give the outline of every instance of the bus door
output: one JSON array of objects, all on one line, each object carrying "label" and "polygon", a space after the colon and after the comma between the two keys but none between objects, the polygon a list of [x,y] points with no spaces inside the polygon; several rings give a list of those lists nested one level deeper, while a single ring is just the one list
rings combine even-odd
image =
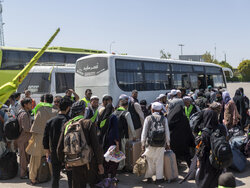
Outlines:
[{"label": "bus door", "polygon": [[203,74],[197,74],[194,73],[190,74],[190,87],[194,89],[205,89],[206,87],[206,82],[205,75]]},{"label": "bus door", "polygon": [[209,74],[207,75],[206,76],[207,86],[212,85],[210,86],[214,87],[213,76],[214,75]]},{"label": "bus door", "polygon": [[[204,66],[196,65],[194,65],[193,68],[194,72],[191,76],[190,79],[193,79],[193,85],[197,87],[193,87],[193,88],[204,89],[206,88],[206,80]],[[197,79],[195,78],[196,76],[197,78]],[[195,83],[196,81],[197,85]],[[192,83],[192,80],[191,81]]]}]

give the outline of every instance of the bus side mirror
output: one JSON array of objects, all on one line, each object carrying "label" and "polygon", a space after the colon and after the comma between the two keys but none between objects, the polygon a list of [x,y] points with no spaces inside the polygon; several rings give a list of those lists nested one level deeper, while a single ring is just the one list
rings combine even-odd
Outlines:
[{"label": "bus side mirror", "polygon": [[[228,75],[230,76],[228,77],[233,78],[233,73],[231,69],[226,67],[223,67],[222,69],[226,75],[230,74]],[[226,73],[227,73],[228,74],[226,74]]]}]

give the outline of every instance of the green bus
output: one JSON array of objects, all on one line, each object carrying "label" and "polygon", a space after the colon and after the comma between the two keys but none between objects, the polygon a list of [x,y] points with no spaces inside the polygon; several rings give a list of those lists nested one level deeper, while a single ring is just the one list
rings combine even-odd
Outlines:
[{"label": "green bus", "polygon": [[[25,66],[37,52],[38,52],[39,48],[24,48],[6,47],[2,46],[1,48],[0,46],[0,86],[12,80]],[[76,60],[81,57],[93,54],[100,54],[107,53],[107,52],[99,50],[83,49],[78,48],[58,47],[49,47],[37,62],[38,65],[56,65],[71,64],[75,64]]]}]

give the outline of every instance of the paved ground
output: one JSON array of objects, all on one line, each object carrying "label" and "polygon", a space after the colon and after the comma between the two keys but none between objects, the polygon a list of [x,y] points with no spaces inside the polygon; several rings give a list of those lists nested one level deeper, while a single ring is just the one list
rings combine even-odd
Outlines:
[{"label": "paved ground", "polygon": [[227,89],[229,92],[232,99],[234,95],[237,88],[238,89],[240,87],[242,87],[244,90],[245,95],[249,97],[250,99],[250,82],[246,83],[248,82],[239,82],[235,83],[227,83]]},{"label": "paved ground", "polygon": [[[119,184],[119,188],[149,188],[158,187],[179,188],[195,188],[196,186],[194,181],[192,181],[184,182],[183,184],[179,184],[178,182],[167,183],[167,182],[162,184],[162,185],[157,186],[153,184],[148,184],[144,182],[143,183],[144,178],[139,178],[134,175],[130,173],[127,173],[123,174],[118,174],[117,178],[120,180]],[[237,187],[248,188],[250,187],[250,160],[248,160],[247,167],[244,172],[240,173],[235,172],[233,171],[236,177]],[[17,177],[14,179],[10,180],[0,181],[0,188],[25,188],[34,187],[26,184],[27,180],[21,180],[21,179]],[[180,167],[179,168],[179,180],[183,179],[183,175],[184,177],[187,172],[188,169],[187,169],[186,165],[182,163]],[[60,183],[60,187],[65,188],[67,187],[67,181],[65,177],[61,179]],[[50,187],[51,183],[51,182],[40,184],[36,186],[38,187]]]},{"label": "paved ground", "polygon": [[[177,182],[173,182],[169,184],[165,183],[160,186],[153,185],[151,184],[147,184],[143,182],[143,178],[139,178],[132,174],[128,173],[124,174],[119,174],[118,177],[120,181],[119,186],[119,188],[126,188],[130,187],[137,188],[142,188],[161,187],[176,188],[180,187],[191,188],[196,187],[195,182],[193,181],[189,181],[182,184],[178,184]],[[237,181],[237,187],[248,188],[250,187],[250,160],[249,158],[247,165],[247,167],[244,172],[241,173],[233,172],[235,174]],[[11,180],[1,181],[0,182],[0,188],[26,188],[33,187],[26,184],[27,180],[21,180],[21,179],[17,177]],[[240,87],[243,87],[247,96],[250,97],[250,83],[228,83],[228,90],[230,93],[231,97],[233,97],[236,89]],[[179,172],[180,174],[179,179],[183,179],[183,177],[187,172],[187,168],[184,164],[179,168]],[[60,182],[60,187],[67,187],[67,182],[66,178],[62,178]],[[50,182],[42,184],[36,186],[38,187],[50,187],[51,183],[52,182]]]}]

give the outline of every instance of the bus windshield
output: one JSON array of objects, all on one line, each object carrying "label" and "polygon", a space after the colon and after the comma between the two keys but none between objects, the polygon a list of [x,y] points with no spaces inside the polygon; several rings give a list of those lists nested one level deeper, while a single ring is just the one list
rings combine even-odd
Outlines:
[{"label": "bus windshield", "polygon": [[49,73],[29,73],[25,79],[23,81],[18,88],[18,92],[22,93],[23,92],[26,90],[30,90],[32,93],[37,94],[49,93],[50,91],[50,87],[51,83],[49,77]]}]

